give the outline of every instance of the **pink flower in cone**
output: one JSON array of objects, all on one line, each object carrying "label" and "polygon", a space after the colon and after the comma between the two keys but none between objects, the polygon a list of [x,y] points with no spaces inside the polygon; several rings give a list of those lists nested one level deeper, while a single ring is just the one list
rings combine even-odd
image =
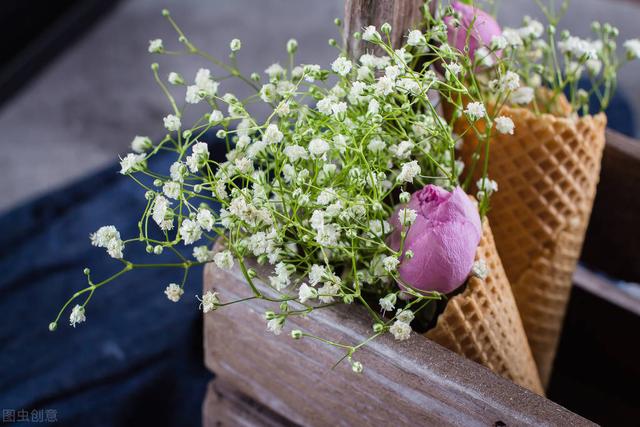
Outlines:
[{"label": "pink flower in cone", "polygon": [[[461,188],[457,186],[451,193],[436,185],[428,185],[413,194],[406,208],[416,211],[417,215],[415,220],[408,230],[404,245],[404,252],[411,250],[414,255],[409,259],[405,259],[404,254],[398,269],[401,280],[412,287],[425,291],[436,291],[444,293],[450,293],[464,283],[471,270],[482,232],[481,221],[477,208]],[[400,208],[393,215],[390,221],[394,229],[389,238],[389,243],[393,250],[400,250],[402,226],[398,215]]]},{"label": "pink flower in cone", "polygon": [[477,49],[484,46],[488,47],[491,41],[494,36],[500,36],[502,33],[500,26],[492,16],[481,10],[470,5],[467,5],[458,1],[453,1],[450,6],[461,16],[459,20],[460,26],[456,28],[453,24],[454,18],[449,16],[443,18],[448,27],[448,34],[449,44],[454,46],[462,52],[466,45],[468,32],[470,32],[469,43],[469,54],[472,60]]}]

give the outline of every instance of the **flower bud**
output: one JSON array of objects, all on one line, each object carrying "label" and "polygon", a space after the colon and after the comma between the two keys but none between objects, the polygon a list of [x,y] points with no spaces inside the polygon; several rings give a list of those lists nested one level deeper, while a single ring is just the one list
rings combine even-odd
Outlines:
[{"label": "flower bud", "polygon": [[90,273],[90,269],[88,268],[84,268],[83,273],[84,275],[88,276]]},{"label": "flower bud", "polygon": [[296,329],[291,331],[291,336],[292,338],[297,340],[302,338],[303,336],[302,331]]},{"label": "flower bud", "polygon": [[352,368],[353,372],[357,373],[361,373],[363,370],[363,366],[361,362],[355,361],[353,362],[352,363]]},{"label": "flower bud", "polygon": [[[434,185],[428,185],[412,195],[407,207],[417,212],[417,217],[406,235],[403,246],[405,253],[397,270],[402,282],[421,290],[448,293],[459,287],[467,278],[474,262],[475,254],[482,232],[481,222],[478,210],[461,188],[457,187],[451,192]],[[394,212],[389,221],[394,229],[388,239],[389,246],[396,251],[400,249],[403,227],[398,216],[398,212]],[[452,241],[457,242],[454,248],[448,243]],[[413,256],[407,256],[408,251],[412,252]]]},{"label": "flower bud", "polygon": [[51,332],[55,331],[57,328],[57,323],[55,322],[51,322],[48,327]]},{"label": "flower bud", "polygon": [[375,333],[379,333],[383,331],[385,327],[384,326],[382,323],[375,323],[373,326],[373,330]]},{"label": "flower bud", "polygon": [[159,245],[156,245],[153,250],[154,254],[158,255],[162,254],[163,250],[163,246]]},{"label": "flower bud", "polygon": [[241,48],[241,40],[240,40],[236,38],[230,41],[230,49],[232,52],[236,52],[240,50]]},{"label": "flower bud", "polygon": [[392,29],[391,25],[387,22],[384,22],[380,28],[382,32],[386,34],[390,34]]},{"label": "flower bud", "polygon": [[264,314],[265,319],[268,320],[272,320],[272,319],[276,318],[276,316],[275,312],[271,311],[266,311]]},{"label": "flower bud", "polygon": [[298,44],[297,40],[292,38],[288,40],[286,47],[289,54],[293,54],[297,51],[298,45]]}]

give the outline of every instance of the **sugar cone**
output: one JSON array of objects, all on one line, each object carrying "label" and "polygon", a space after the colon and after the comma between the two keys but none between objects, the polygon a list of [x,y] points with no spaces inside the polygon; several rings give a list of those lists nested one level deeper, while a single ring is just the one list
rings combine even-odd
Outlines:
[{"label": "sugar cone", "polygon": [[483,221],[483,235],[476,253],[476,260],[484,259],[489,269],[489,273],[485,280],[475,277],[471,277],[464,292],[450,299],[444,311],[438,319],[435,327],[427,332],[426,337],[455,352],[481,364],[522,386],[542,395],[543,389],[508,280],[497,251],[488,221]]},{"label": "sugar cone", "polygon": [[[570,292],[573,274],[579,257],[595,195],[605,138],[606,118],[604,114],[580,117],[570,116],[570,107],[564,97],[560,97],[556,107],[557,115],[547,114],[536,115],[528,108],[503,107],[500,114],[510,117],[515,125],[515,135],[505,135],[494,132],[491,143],[488,176],[499,184],[499,191],[492,196],[488,215],[492,224],[496,243],[514,294],[543,384],[548,384]],[[462,155],[465,164],[470,164],[478,142],[469,132],[463,144]],[[459,133],[466,124],[461,119],[456,124]],[[476,179],[480,177],[481,168],[477,168],[474,174]]]}]

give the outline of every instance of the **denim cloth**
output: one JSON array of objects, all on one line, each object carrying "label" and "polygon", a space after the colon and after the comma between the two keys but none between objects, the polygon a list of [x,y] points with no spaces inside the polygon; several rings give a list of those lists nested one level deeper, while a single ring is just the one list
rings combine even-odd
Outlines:
[{"label": "denim cloth", "polygon": [[[122,268],[122,264],[108,256],[104,249],[92,247],[87,236],[100,226],[112,224],[119,229],[123,238],[137,237],[137,221],[145,208],[144,190],[128,178],[118,174],[115,165],[68,187],[35,200],[0,217],[0,348],[0,407],[4,421],[27,419],[38,425],[41,417],[55,417],[62,426],[193,426],[201,424],[201,406],[207,383],[212,377],[203,365],[202,322],[195,295],[201,295],[202,268],[191,269],[182,299],[177,303],[170,302],[162,292],[169,282],[181,282],[183,269],[136,269],[98,289],[87,307],[87,321],[75,328],[69,327],[69,309],[62,317],[57,331],[51,333],[47,328],[69,296],[87,285],[82,269],[90,267],[94,282],[107,277]],[[143,263],[158,263],[158,257],[146,253],[143,243],[127,244],[125,259]],[[165,155],[151,162],[154,169],[167,171],[171,160]],[[222,142],[210,146],[219,156],[225,152]]]}]

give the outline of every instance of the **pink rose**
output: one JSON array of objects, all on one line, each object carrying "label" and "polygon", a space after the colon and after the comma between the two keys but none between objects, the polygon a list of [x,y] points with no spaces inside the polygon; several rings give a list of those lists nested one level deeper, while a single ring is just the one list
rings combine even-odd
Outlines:
[{"label": "pink rose", "polygon": [[[404,245],[404,251],[411,250],[414,256],[409,259],[401,258],[399,273],[401,280],[415,288],[426,291],[437,291],[443,293],[449,293],[464,283],[471,270],[482,232],[481,221],[477,208],[461,188],[457,187],[450,193],[442,188],[434,185],[428,185],[413,194],[406,208],[414,210],[417,214],[415,220],[408,230]],[[394,229],[389,238],[389,244],[395,251],[400,248],[402,226],[399,217],[400,207],[393,215],[390,221]]]},{"label": "pink rose", "polygon": [[444,18],[448,28],[448,34],[449,44],[454,46],[463,52],[466,44],[467,34],[471,31],[469,39],[469,54],[472,60],[477,49],[483,46],[489,46],[493,37],[502,35],[501,28],[493,17],[487,13],[470,5],[467,5],[458,1],[453,1],[451,4],[452,8],[461,16],[460,21],[460,26],[456,28],[453,24],[454,18],[450,16]]}]

